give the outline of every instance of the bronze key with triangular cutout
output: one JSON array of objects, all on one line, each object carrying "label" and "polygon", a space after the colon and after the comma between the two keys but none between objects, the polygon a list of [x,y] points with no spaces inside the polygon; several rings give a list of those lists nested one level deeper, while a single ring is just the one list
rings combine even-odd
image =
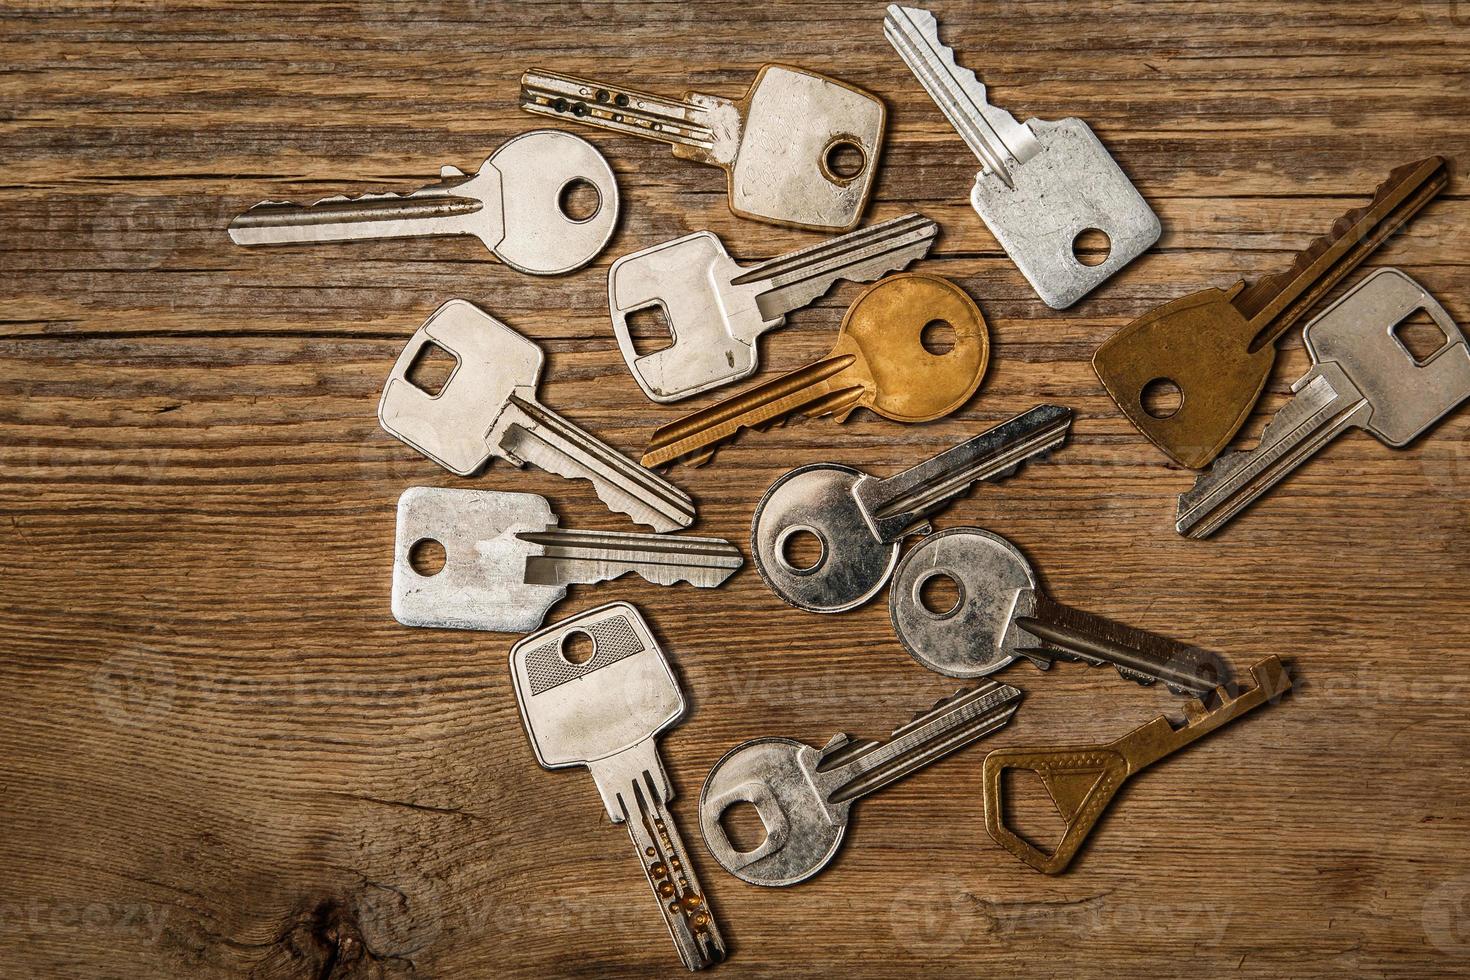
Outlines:
[{"label": "bronze key with triangular cutout", "polygon": [[[1167,455],[1184,466],[1201,469],[1217,456],[1232,439],[1257,402],[1275,362],[1275,342],[1346,275],[1447,186],[1449,166],[1443,157],[1435,156],[1394,170],[1377,190],[1371,204],[1341,216],[1329,232],[1301,251],[1289,269],[1249,286],[1242,280],[1227,290],[1210,288],[1175,300],[1130,323],[1096,350],[1093,365],[1109,394],[1132,423]],[[1143,405],[1146,391],[1161,383],[1178,388],[1178,408],[1156,414]]]},{"label": "bronze key with triangular cutout", "polygon": [[[1135,773],[1258,707],[1276,701],[1293,685],[1280,659],[1273,654],[1250,668],[1255,686],[1230,698],[1220,689],[1221,703],[1211,711],[1195,698],[1186,704],[1187,723],[1178,729],[1163,714],[1121,738],[1103,745],[1039,749],[1012,748],[992,751],[983,763],[984,806],[987,830],[996,842],[1034,870],[1053,875],[1066,869],[1122,785]],[[1055,849],[1050,854],[1026,840],[1005,823],[1003,777],[1006,769],[1034,771],[1039,776],[1067,826]]]}]

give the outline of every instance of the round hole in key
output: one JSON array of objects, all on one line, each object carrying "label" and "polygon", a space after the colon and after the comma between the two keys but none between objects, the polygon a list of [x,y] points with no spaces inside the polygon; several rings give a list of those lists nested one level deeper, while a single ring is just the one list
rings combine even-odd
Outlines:
[{"label": "round hole in key", "polygon": [[944,617],[955,612],[959,607],[963,598],[963,591],[959,582],[955,577],[943,570],[933,570],[916,581],[913,589],[919,605],[933,616]]},{"label": "round hole in key", "polygon": [[844,182],[853,180],[863,172],[866,166],[866,155],[862,147],[850,138],[840,137],[829,144],[822,157],[823,168],[829,178],[835,182]]},{"label": "round hole in key", "polygon": [[732,804],[720,815],[719,822],[729,844],[732,849],[741,854],[749,854],[764,843],[767,836],[766,829],[756,807],[748,802],[740,801]]},{"label": "round hole in key", "polygon": [[941,356],[950,352],[954,348],[957,338],[953,325],[942,319],[932,319],[925,323],[920,331],[920,343],[927,352],[935,356]]},{"label": "round hole in key", "polygon": [[1077,234],[1072,243],[1074,258],[1081,264],[1087,266],[1097,266],[1106,261],[1111,252],[1111,242],[1107,233],[1095,228],[1086,228]]},{"label": "round hole in key", "polygon": [[563,659],[568,663],[575,666],[584,664],[591,660],[596,654],[596,643],[594,637],[585,631],[574,629],[563,635],[560,645],[560,653]]},{"label": "round hole in key", "polygon": [[413,543],[410,547],[408,555],[409,564],[413,571],[423,577],[432,577],[442,571],[446,561],[446,553],[442,544],[433,538],[423,538]]},{"label": "round hole in key", "polygon": [[810,574],[820,568],[827,559],[827,546],[825,538],[814,528],[807,525],[796,525],[783,530],[776,540],[776,551],[782,563],[789,571],[799,574]]},{"label": "round hole in key", "polygon": [[1147,414],[1156,419],[1163,420],[1173,416],[1182,408],[1183,394],[1178,384],[1170,378],[1159,377],[1153,379],[1144,385],[1140,395],[1140,403]]},{"label": "round hole in key", "polygon": [[568,220],[577,223],[582,223],[590,220],[598,214],[601,209],[601,196],[597,187],[590,181],[581,177],[574,177],[566,182],[559,191],[557,200],[559,209]]}]

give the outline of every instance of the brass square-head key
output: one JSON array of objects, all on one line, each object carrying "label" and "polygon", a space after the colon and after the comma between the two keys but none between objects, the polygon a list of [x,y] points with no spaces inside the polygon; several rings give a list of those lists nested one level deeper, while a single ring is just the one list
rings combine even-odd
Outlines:
[{"label": "brass square-head key", "polygon": [[681,99],[665,98],[614,85],[536,69],[528,70],[521,78],[520,105],[529,112],[581,121],[605,129],[668,143],[676,157],[723,168],[727,173],[730,210],[738,216],[781,225],[832,232],[850,231],[859,223],[876,174],[886,115],[883,103],[874,95],[831,77],[794,67],[771,64],[762,67],[745,95],[735,100],[690,91]]}]

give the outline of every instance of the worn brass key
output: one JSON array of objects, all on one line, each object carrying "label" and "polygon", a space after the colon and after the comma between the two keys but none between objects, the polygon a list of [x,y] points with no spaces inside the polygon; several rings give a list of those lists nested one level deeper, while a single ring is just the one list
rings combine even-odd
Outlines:
[{"label": "worn brass key", "polygon": [[[1015,748],[992,751],[983,763],[984,806],[987,830],[996,842],[1034,870],[1053,875],[1066,869],[1124,782],[1137,772],[1262,705],[1274,702],[1292,686],[1281,660],[1273,654],[1250,668],[1255,686],[1230,699],[1221,688],[1221,703],[1211,711],[1195,698],[1186,704],[1187,723],[1178,729],[1163,715],[1113,742],[1102,745],[1038,749]],[[1006,770],[1034,771],[1041,779],[1067,826],[1056,848],[1049,854],[1025,839],[1005,823],[1003,777]]]},{"label": "worn brass key", "polygon": [[[1449,180],[1446,159],[1436,156],[1393,170],[1368,206],[1342,215],[1329,233],[1312,242],[1286,271],[1248,285],[1242,280],[1227,290],[1211,288],[1177,299],[1132,322],[1098,348],[1092,361],[1097,374],[1128,420],[1174,461],[1192,468],[1203,468],[1225,448],[1256,404],[1275,362],[1275,342],[1360,262],[1439,193]],[[1177,386],[1180,401],[1174,410],[1155,414],[1144,406],[1145,392],[1159,384]]]}]

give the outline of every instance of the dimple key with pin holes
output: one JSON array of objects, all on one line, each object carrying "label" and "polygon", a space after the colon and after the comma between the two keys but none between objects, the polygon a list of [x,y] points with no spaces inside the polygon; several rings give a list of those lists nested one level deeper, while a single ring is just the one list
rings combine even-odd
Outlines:
[{"label": "dimple key with pin holes", "polygon": [[[1415,281],[1397,269],[1383,269],[1364,279],[1305,327],[1302,338],[1313,365],[1293,386],[1293,397],[1270,419],[1255,449],[1222,454],[1179,499],[1176,529],[1192,538],[1208,537],[1336,437],[1352,428],[1362,428],[1389,446],[1404,447],[1470,396],[1470,345],[1446,311]],[[1421,361],[1411,353],[1395,330],[1418,310],[1426,311],[1442,333],[1443,343]]]},{"label": "dimple key with pin holes", "polygon": [[[399,499],[392,593],[392,615],[403,625],[520,632],[538,628],[548,610],[565,596],[568,584],[591,584],[634,572],[648,581],[667,585],[682,581],[707,589],[721,584],[744,564],[739,548],[722,539],[686,535],[582,531],[560,528],[546,498],[534,494],[411,486]],[[443,548],[444,562],[439,569],[415,568],[414,555],[429,541]]]},{"label": "dimple key with pin holes", "polygon": [[[548,276],[572,271],[589,263],[609,241],[616,224],[619,202],[616,180],[606,161],[591,144],[571,134],[545,130],[522,134],[502,144],[473,177],[451,166],[442,167],[440,182],[407,194],[370,194],[355,198],[331,197],[306,206],[282,202],[266,202],[250,208],[231,223],[228,233],[237,244],[249,246],[473,234],[504,263],[522,272]],[[568,214],[569,193],[583,184],[596,191],[596,210],[587,216]]]},{"label": "dimple key with pin holes", "polygon": [[[1157,216],[1085,122],[1074,117],[1051,122],[1033,118],[1019,124],[1013,116],[989,103],[986,88],[971,70],[959,67],[951,50],[939,41],[937,21],[927,10],[893,4],[887,8],[883,33],[982,165],[971,191],[971,205],[1044,302],[1057,309],[1072,305],[1154,244],[1162,232]],[[1079,240],[1086,232],[1103,232],[1109,247],[1100,263],[1084,263],[1079,255]]]},{"label": "dimple key with pin holes", "polygon": [[[797,468],[776,480],[757,505],[752,522],[751,547],[757,569],[773,593],[792,605],[811,612],[832,613],[855,608],[874,596],[888,580],[898,560],[903,537],[929,531],[925,517],[966,492],[978,481],[1003,479],[1023,463],[1042,457],[1065,441],[1073,417],[1069,408],[1043,404],[897,474],[882,480],[847,466],[824,462]],[[788,552],[800,534],[813,536],[820,550],[815,562],[799,565]]]},{"label": "dimple key with pin holes", "polygon": [[[830,864],[844,838],[852,803],[1007,725],[1017,709],[1023,692],[1000,682],[988,681],[941,702],[894,731],[886,741],[859,740],[839,733],[820,749],[787,738],[763,738],[744,743],[725,754],[712,769],[701,792],[699,808],[701,830],[711,854],[727,871],[752,884],[785,887],[808,879]],[[743,803],[753,806],[765,831],[765,839],[749,850],[738,849],[731,841],[723,821],[728,810]]]},{"label": "dimple key with pin holes", "polygon": [[[1023,748],[998,749],[988,754],[983,765],[984,806],[987,831],[995,841],[1034,870],[1057,875],[1069,865],[1122,785],[1138,772],[1260,706],[1277,702],[1293,685],[1278,656],[1271,656],[1250,667],[1254,687],[1232,695],[1225,688],[1217,693],[1220,702],[1210,709],[1197,698],[1185,703],[1187,722],[1178,729],[1163,715],[1115,741],[1101,745],[1033,749]],[[1065,823],[1064,832],[1054,849],[1047,853],[1007,825],[1005,779],[1007,770],[1030,771],[1037,773]]]},{"label": "dimple key with pin holes", "polygon": [[[520,640],[510,651],[510,668],[521,715],[539,764],[548,769],[584,766],[591,772],[611,821],[625,826],[683,964],[693,972],[724,960],[725,944],[668,807],[675,792],[659,757],[656,738],[684,716],[684,698],[663,652],[637,609],[626,603],[614,603],[585,612]],[[591,642],[591,653],[583,660],[577,656],[575,641]],[[566,822],[548,836],[547,847],[554,846],[554,834],[566,832]]]},{"label": "dimple key with pin holes", "polygon": [[1257,403],[1275,362],[1277,340],[1353,269],[1437,195],[1448,182],[1448,165],[1443,157],[1431,157],[1392,171],[1367,206],[1341,216],[1330,231],[1300,252],[1288,270],[1248,286],[1242,280],[1227,290],[1211,288],[1177,299],[1133,321],[1097,348],[1093,366],[1105,389],[1131,423],[1172,460],[1191,468],[1204,468],[1227,446]]},{"label": "dimple key with pin holes", "polygon": [[730,211],[741,217],[814,230],[846,231],[858,225],[876,174],[885,121],[884,104],[872,94],[822,74],[782,65],[761,67],[747,94],[737,101],[693,92],[678,100],[538,69],[527,71],[521,78],[520,103],[525,110],[667,143],[677,158],[720,167],[727,172]]},{"label": "dimple key with pin holes", "polygon": [[[988,365],[989,345],[985,320],[969,295],[947,279],[911,273],[886,277],[856,297],[843,319],[832,354],[807,366],[756,386],[656,430],[641,461],[650,468],[684,460],[698,465],[709,460],[720,445],[736,437],[742,429],[764,429],[798,412],[809,417],[833,415],[839,423],[863,406],[890,420],[909,423],[928,421],[949,414],[964,405],[977,389]],[[952,345],[938,354],[928,349],[945,326],[952,334]]]},{"label": "dimple key with pin holes", "polygon": [[[737,265],[713,232],[701,231],[618,258],[610,270],[608,280],[609,305],[615,337],[633,376],[649,399],[663,403],[677,401],[749,376],[758,367],[757,338],[784,323],[786,315],[823,295],[839,278],[866,283],[926,255],[938,235],[938,224],[918,214],[908,214],[752,266]],[[638,352],[629,324],[630,315],[654,309],[662,312],[673,344],[644,354]]]},{"label": "dimple key with pin holes", "polygon": [[[696,512],[690,496],[539,403],[536,393],[545,359],[540,347],[465,300],[450,300],[434,313],[410,339],[385,385],[377,414],[385,430],[458,476],[474,475],[491,457],[505,458],[518,466],[528,462],[563,477],[589,480],[600,499],[611,509],[662,532],[692,525]],[[440,391],[429,392],[409,379],[417,360],[435,347],[453,357],[456,364]]]},{"label": "dimple key with pin holes", "polygon": [[[1121,676],[1146,685],[1160,680],[1172,691],[1204,696],[1229,679],[1226,665],[1220,656],[1057,603],[1040,590],[1030,563],[1014,544],[1001,536],[976,527],[957,527],[928,536],[905,555],[895,572],[890,595],[890,616],[900,642],[919,663],[950,677],[986,676],[1023,657],[1044,670],[1055,660],[1078,660],[1092,665],[1113,664]],[[955,596],[941,596],[937,587],[948,584]]]}]

